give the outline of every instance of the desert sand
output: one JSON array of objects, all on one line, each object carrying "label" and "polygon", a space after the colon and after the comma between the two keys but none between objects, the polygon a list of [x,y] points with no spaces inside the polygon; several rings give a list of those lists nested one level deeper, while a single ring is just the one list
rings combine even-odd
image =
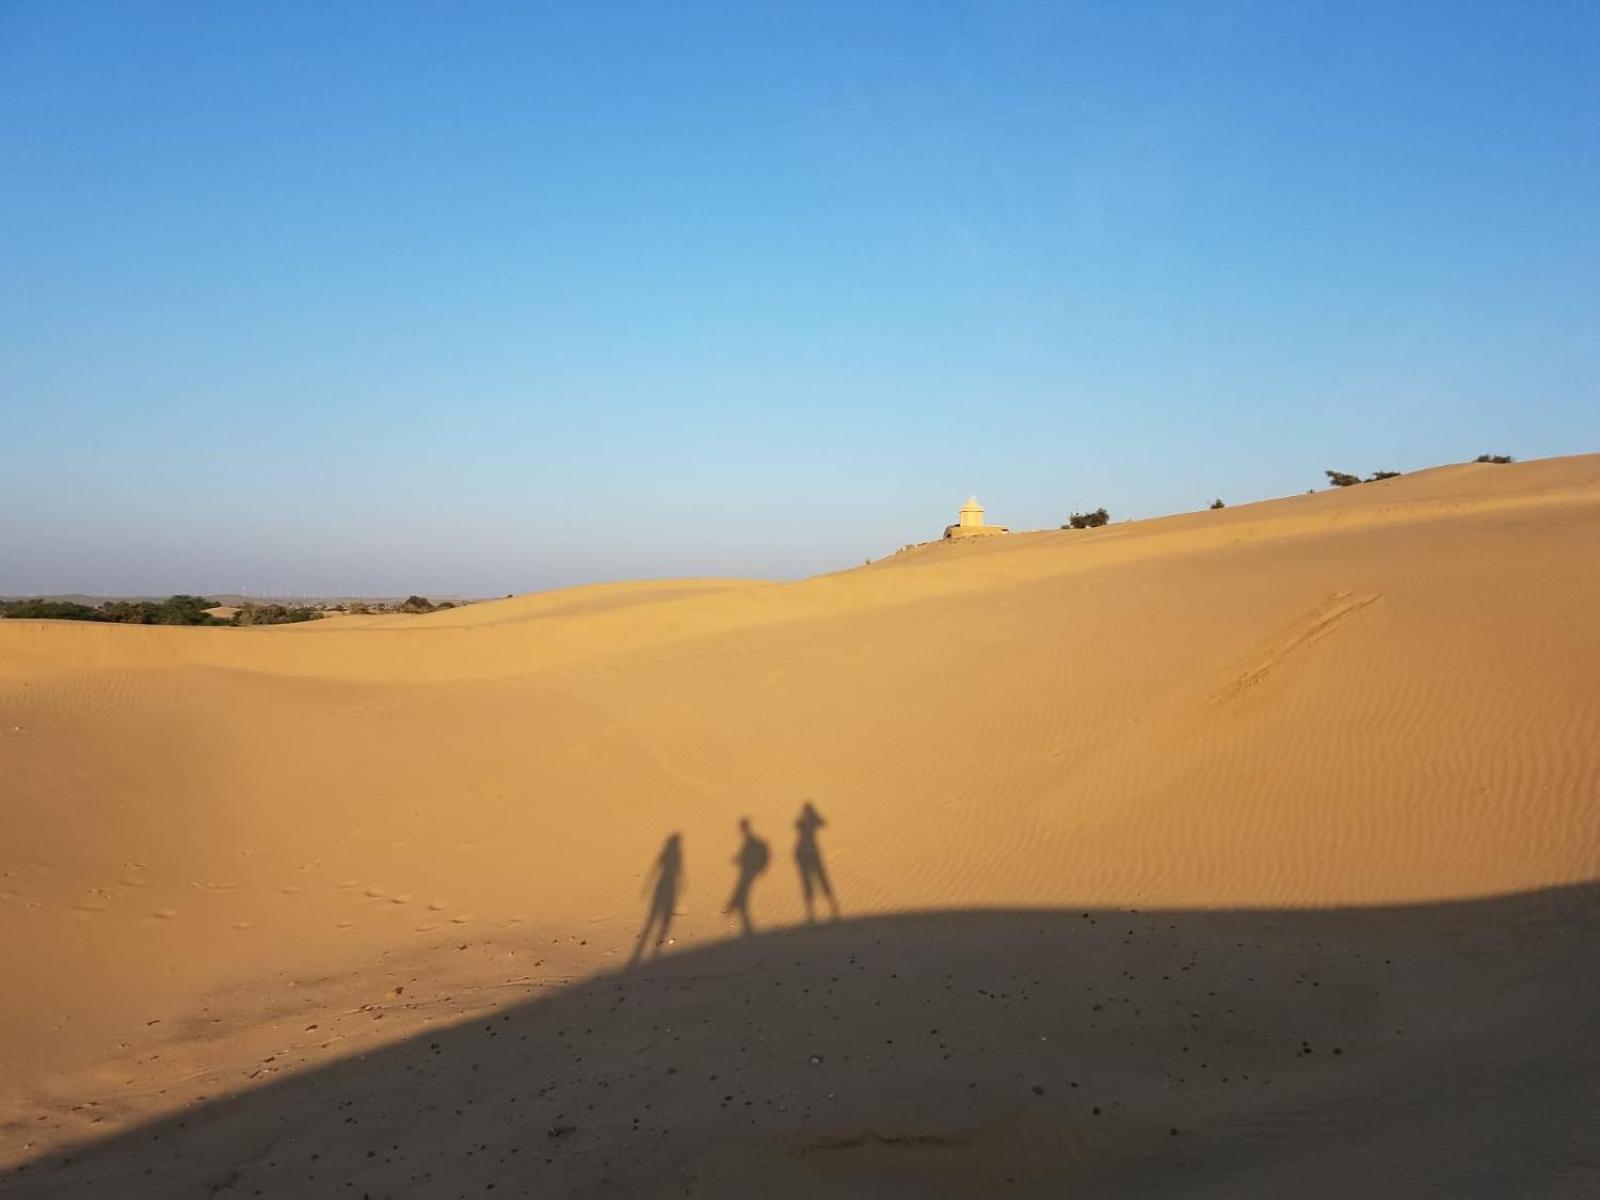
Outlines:
[{"label": "desert sand", "polygon": [[[1600,1195],[1600,454],[1519,464],[1449,466],[1341,490],[1133,523],[928,544],[853,570],[792,583],[695,579],[561,590],[419,616],[350,617],[296,626],[214,630],[0,620],[0,1193],[21,1196],[1243,1196]],[[742,915],[723,911],[739,875],[740,819],[770,848]],[[824,869],[840,913],[818,888],[808,925],[801,884]],[[651,869],[676,833],[664,883]]]}]

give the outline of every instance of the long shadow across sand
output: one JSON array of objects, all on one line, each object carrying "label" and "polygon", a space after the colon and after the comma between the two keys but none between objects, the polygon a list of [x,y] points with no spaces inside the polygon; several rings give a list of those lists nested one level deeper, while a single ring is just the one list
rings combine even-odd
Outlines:
[{"label": "long shadow across sand", "polygon": [[21,1197],[1024,1196],[1570,1196],[1600,1193],[1600,1062],[1594,1001],[1600,994],[1600,887],[1591,884],[1485,900],[1406,907],[1307,911],[953,910],[859,919],[735,939],[684,952],[185,1112],[0,1177],[0,1193]]}]

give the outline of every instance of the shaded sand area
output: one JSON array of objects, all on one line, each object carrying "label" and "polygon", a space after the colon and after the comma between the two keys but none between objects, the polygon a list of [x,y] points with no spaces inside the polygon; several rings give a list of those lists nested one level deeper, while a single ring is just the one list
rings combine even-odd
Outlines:
[{"label": "shaded sand area", "polygon": [[[1594,1001],[1600,969],[1600,455],[1521,464],[1452,466],[1350,489],[1119,526],[927,545],[864,568],[787,585],[708,580],[573,589],[435,613],[238,630],[0,622],[0,949],[7,967],[0,1052],[0,1190],[25,1196],[938,1195],[1600,1194]],[[829,877],[844,919],[806,927],[800,867]],[[660,955],[637,937],[653,905],[669,926]],[[744,869],[751,936],[724,910]],[[665,885],[649,872],[675,832]]]}]

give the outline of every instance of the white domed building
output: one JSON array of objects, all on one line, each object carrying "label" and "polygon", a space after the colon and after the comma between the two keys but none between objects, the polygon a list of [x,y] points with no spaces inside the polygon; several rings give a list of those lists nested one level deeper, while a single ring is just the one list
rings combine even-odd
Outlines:
[{"label": "white domed building", "polygon": [[945,528],[944,538],[948,540],[1004,534],[1009,532],[1007,527],[985,524],[985,510],[974,495],[959,509],[958,522]]}]

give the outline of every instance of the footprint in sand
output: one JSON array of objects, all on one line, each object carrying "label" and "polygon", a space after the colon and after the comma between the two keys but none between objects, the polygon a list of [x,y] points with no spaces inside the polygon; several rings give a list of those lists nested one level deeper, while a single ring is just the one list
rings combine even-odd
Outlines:
[{"label": "footprint in sand", "polygon": [[386,893],[384,888],[377,886],[370,886],[365,889],[365,893],[368,897],[377,898],[383,897]]},{"label": "footprint in sand", "polygon": [[411,893],[406,893],[390,897],[391,904],[403,905],[409,903],[413,898]]},{"label": "footprint in sand", "polygon": [[427,932],[435,930],[439,928],[438,922],[425,922],[414,927],[414,931],[419,932]]},{"label": "footprint in sand", "polygon": [[437,912],[445,910],[448,906],[445,902],[435,900],[427,905],[429,910]]},{"label": "footprint in sand", "polygon": [[178,914],[176,910],[163,908],[153,911],[152,916],[159,919],[169,919],[176,918]]},{"label": "footprint in sand", "polygon": [[354,927],[355,923],[353,920],[343,920],[338,922],[337,923],[337,928],[342,930]]},{"label": "footprint in sand", "polygon": [[463,924],[467,923],[473,919],[472,914],[468,913],[466,914],[459,914],[450,918],[452,923],[459,924]]}]

